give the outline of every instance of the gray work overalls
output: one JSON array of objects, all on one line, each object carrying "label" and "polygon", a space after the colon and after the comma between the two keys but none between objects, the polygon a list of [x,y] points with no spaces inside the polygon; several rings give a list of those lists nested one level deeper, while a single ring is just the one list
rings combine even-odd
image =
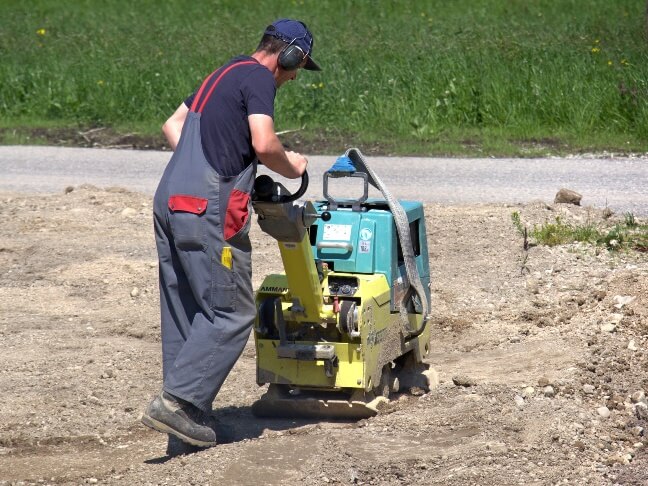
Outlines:
[{"label": "gray work overalls", "polygon": [[[221,79],[229,70],[254,61],[233,63],[216,71],[206,79],[196,95],[186,118],[178,145],[165,170],[154,197],[154,222],[159,268],[164,391],[190,402],[204,411],[210,411],[212,402],[247,342],[255,314],[254,296],[251,281],[251,247],[248,235],[251,217],[250,197],[257,168],[256,160],[237,176],[227,177],[219,175],[205,158],[201,141],[200,127],[202,110]],[[232,263],[230,268],[222,263],[222,251],[225,246],[231,247]]]}]

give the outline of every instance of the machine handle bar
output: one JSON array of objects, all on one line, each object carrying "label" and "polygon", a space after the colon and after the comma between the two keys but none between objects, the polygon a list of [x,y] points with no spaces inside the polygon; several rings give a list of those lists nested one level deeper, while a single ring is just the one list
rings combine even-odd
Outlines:
[{"label": "machine handle bar", "polygon": [[321,241],[317,243],[317,249],[340,249],[347,250],[347,252],[351,252],[353,250],[353,246],[351,243],[339,242],[331,242]]}]

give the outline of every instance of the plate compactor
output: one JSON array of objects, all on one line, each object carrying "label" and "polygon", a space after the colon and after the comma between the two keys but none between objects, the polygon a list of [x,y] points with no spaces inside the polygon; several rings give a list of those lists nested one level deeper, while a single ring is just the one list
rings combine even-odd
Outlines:
[{"label": "plate compactor", "polygon": [[[255,416],[280,417],[365,418],[375,415],[394,392],[424,393],[437,384],[436,373],[422,360],[428,351],[431,326],[427,325],[430,297],[430,277],[423,206],[420,202],[396,201],[368,165],[358,149],[349,149],[323,176],[323,201],[297,201],[305,192],[309,180],[305,172],[300,189],[292,194],[282,185],[265,174],[257,178],[252,203],[262,230],[277,240],[285,273],[268,275],[257,292],[256,299],[258,311],[254,329],[257,363],[257,381],[259,385],[269,384],[268,391],[251,407]],[[329,196],[329,184],[341,177],[361,178],[364,192],[358,199],[337,199]],[[368,184],[377,188],[385,199],[368,199]]]}]

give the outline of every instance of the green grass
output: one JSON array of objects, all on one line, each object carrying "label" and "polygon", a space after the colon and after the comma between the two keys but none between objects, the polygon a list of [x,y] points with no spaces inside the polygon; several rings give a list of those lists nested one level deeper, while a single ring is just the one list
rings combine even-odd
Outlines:
[{"label": "green grass", "polygon": [[648,252],[648,225],[638,223],[632,213],[625,213],[623,223],[618,223],[610,227],[599,227],[592,223],[581,225],[572,225],[564,222],[559,216],[552,222],[546,222],[541,225],[535,225],[529,231],[522,222],[518,211],[511,213],[512,223],[519,233],[526,238],[530,237],[537,245],[556,246],[576,242],[582,242],[605,247],[610,251],[627,250],[633,250],[643,252]]},{"label": "green grass", "polygon": [[648,151],[648,44],[644,36],[644,1],[629,0],[501,0],[323,1],[291,0],[131,1],[119,0],[33,1],[4,0],[0,5],[0,127],[12,128],[108,126],[121,131],[136,125],[144,133],[158,133],[161,124],[208,73],[235,54],[252,52],[266,24],[283,15],[303,19],[315,34],[314,58],[325,68],[321,73],[300,72],[297,81],[278,91],[276,125],[278,130],[299,129],[306,140],[329,130],[348,138],[348,146],[377,142],[397,153],[537,156],[579,150]]}]

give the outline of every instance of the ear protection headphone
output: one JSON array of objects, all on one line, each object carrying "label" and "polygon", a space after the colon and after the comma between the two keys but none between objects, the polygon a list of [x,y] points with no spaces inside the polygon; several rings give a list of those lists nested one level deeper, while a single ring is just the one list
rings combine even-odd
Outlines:
[{"label": "ear protection headphone", "polygon": [[[297,70],[304,60],[310,53],[312,49],[312,37],[311,37],[308,48],[308,52],[304,52],[302,48],[295,44],[295,41],[306,38],[308,34],[307,33],[301,36],[296,37],[289,41],[288,45],[282,49],[278,57],[278,65],[285,70],[290,71]],[[276,34],[274,36],[287,42],[283,35],[278,35]],[[306,30],[308,33],[306,26],[301,22],[300,22]]]},{"label": "ear protection headphone", "polygon": [[307,54],[297,45],[293,44],[297,39],[293,39],[290,44],[285,47],[280,53],[278,57],[278,62],[279,66],[285,70],[290,71],[297,70],[305,58]]}]

